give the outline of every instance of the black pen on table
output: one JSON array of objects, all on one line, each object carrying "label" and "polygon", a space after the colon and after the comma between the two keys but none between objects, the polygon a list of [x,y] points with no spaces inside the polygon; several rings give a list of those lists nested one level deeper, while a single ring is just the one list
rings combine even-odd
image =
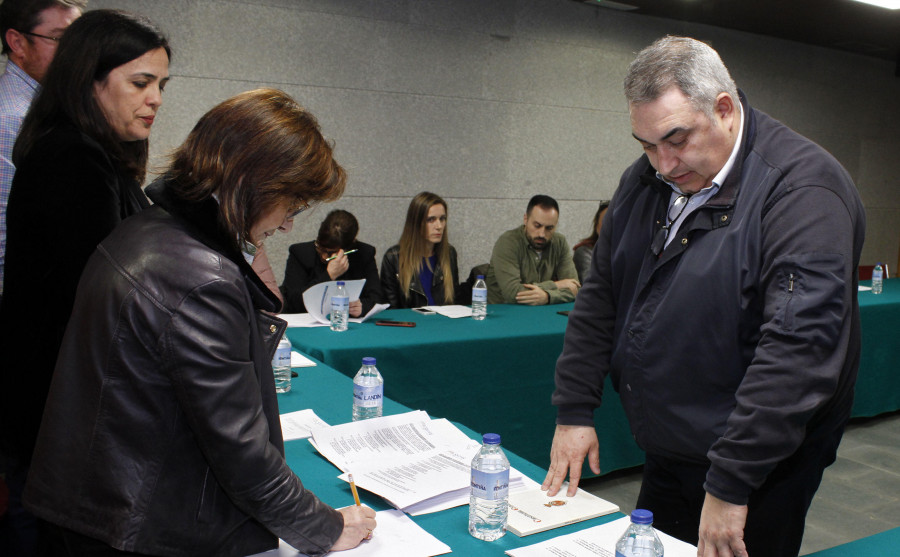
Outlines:
[{"label": "black pen on table", "polygon": [[[328,262],[338,257],[338,254],[332,255],[334,256],[328,257],[323,261]],[[354,253],[358,251],[358,249],[353,249],[348,251],[344,252],[344,255],[348,255]]]}]

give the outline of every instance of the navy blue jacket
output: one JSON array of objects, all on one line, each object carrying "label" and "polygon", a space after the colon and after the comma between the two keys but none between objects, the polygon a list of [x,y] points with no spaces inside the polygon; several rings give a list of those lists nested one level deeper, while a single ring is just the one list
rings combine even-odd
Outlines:
[{"label": "navy blue jacket", "polygon": [[554,403],[558,408],[558,424],[593,425],[592,412],[600,404],[604,379],[608,374],[620,396],[637,443],[648,453],[710,465],[705,490],[734,504],[745,504],[751,491],[761,485],[770,471],[805,442],[814,442],[816,436],[843,426],[849,415],[860,352],[860,335],[856,272],[864,237],[865,219],[861,201],[849,175],[829,153],[770,117],[749,107],[742,97],[746,121],[736,164],[715,197],[689,215],[659,258],[650,253],[651,240],[663,221],[672,189],[658,180],[645,155],[624,172],[595,247],[591,271],[569,317],[564,348],[557,364]]}]

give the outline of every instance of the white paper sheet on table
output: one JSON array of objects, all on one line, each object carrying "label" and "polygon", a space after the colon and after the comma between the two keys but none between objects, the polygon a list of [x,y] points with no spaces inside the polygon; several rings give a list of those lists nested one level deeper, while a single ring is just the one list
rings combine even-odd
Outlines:
[{"label": "white paper sheet on table", "polygon": [[[449,553],[451,548],[420,527],[402,512],[394,509],[376,512],[377,525],[371,540],[363,541],[358,547],[333,554],[343,557],[395,557],[399,555],[406,557],[430,557]],[[253,555],[252,557],[304,557],[299,552],[281,539],[279,549]]]},{"label": "white paper sheet on table", "polygon": [[[512,557],[615,557],[615,545],[630,523],[630,517],[623,518],[601,525],[558,537],[528,546],[507,550],[506,554]],[[665,557],[696,557],[697,553],[696,547],[661,532],[656,531],[665,548]]]},{"label": "white paper sheet on table", "polygon": [[300,367],[313,367],[317,365],[315,362],[303,355],[296,351],[291,351],[291,368]]},{"label": "white paper sheet on table", "polygon": [[[307,289],[303,294],[303,298],[304,304],[308,312],[316,318],[319,322],[328,324],[329,320],[328,317],[331,307],[331,298],[337,287],[337,281],[329,281],[316,284]],[[358,301],[365,283],[365,279],[359,279],[355,280],[343,281],[350,301]]]},{"label": "white paper sheet on table", "polygon": [[467,306],[459,305],[445,305],[443,306],[423,306],[427,310],[432,311],[444,316],[451,318],[472,317],[472,308]]},{"label": "white paper sheet on table", "polygon": [[283,437],[284,441],[309,438],[311,430],[330,426],[325,421],[318,417],[312,409],[305,409],[303,410],[287,413],[280,416]]}]

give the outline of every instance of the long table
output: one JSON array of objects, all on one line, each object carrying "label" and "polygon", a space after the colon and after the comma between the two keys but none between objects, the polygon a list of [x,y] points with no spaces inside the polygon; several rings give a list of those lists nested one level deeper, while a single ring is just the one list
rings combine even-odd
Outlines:
[{"label": "long table", "polygon": [[[472,537],[467,533],[468,507],[462,506],[439,512],[411,518],[424,529],[452,548],[454,554],[472,557],[503,555],[506,550],[527,545],[608,522],[624,515],[618,513],[522,538],[509,533],[499,540],[485,543]],[[292,391],[277,395],[281,414],[311,407],[323,420],[333,425],[351,420],[352,380],[320,362],[315,368],[295,368],[299,377],[292,379]],[[308,488],[326,503],[334,507],[344,507],[354,502],[348,485],[336,477],[341,472],[317,452],[306,439],[285,442],[285,453],[288,464]],[[506,452],[512,466],[537,482],[543,481],[544,471],[507,448]],[[383,510],[391,508],[382,498],[364,490],[359,490],[361,501],[375,510]],[[385,415],[407,412],[409,408],[386,397],[384,404]],[[480,439],[480,434],[460,424],[454,424],[471,438]]]},{"label": "long table", "polygon": [[[550,405],[555,362],[561,350],[567,318],[556,312],[571,309],[572,304],[547,306],[490,305],[488,318],[481,322],[466,318],[451,319],[438,315],[422,315],[410,310],[387,310],[377,317],[417,323],[415,328],[383,327],[370,322],[359,324],[351,323],[348,332],[336,333],[326,327],[289,329],[288,335],[295,348],[320,360],[351,378],[356,372],[363,356],[374,356],[385,379],[386,395],[411,407],[424,409],[433,415],[464,423],[480,432],[495,431],[503,435],[504,444],[528,460],[546,469],[549,464],[549,452],[555,424],[555,408]],[[859,293],[862,322],[863,349],[853,417],[869,416],[900,409],[900,341],[900,279],[885,280],[883,295],[864,291]],[[599,441],[602,473],[641,464],[645,458],[634,442],[617,394],[608,379],[604,388],[604,403],[595,415]]]},{"label": "long table", "polygon": [[[862,350],[859,374],[856,385],[856,394],[852,411],[853,417],[868,417],[900,409],[900,278],[884,280],[883,294],[876,295],[869,291],[861,291],[858,296],[862,325]],[[871,287],[871,281],[863,281],[862,285]]]},{"label": "long table", "polygon": [[[510,305],[489,305],[487,318],[481,322],[466,318],[452,319],[439,315],[423,315],[410,310],[386,310],[378,318],[416,322],[415,328],[376,326],[373,322],[351,323],[348,331],[337,333],[326,327],[288,329],[288,336],[294,347],[351,377],[356,373],[364,356],[376,356],[378,368],[385,379],[385,395],[410,407],[426,410],[432,415],[463,423],[481,433],[496,432],[502,435],[505,446],[542,468],[547,468],[556,415],[550,399],[554,386],[555,363],[562,347],[567,317],[556,312],[571,309],[571,304],[533,307]],[[601,469],[604,473],[641,464],[645,457],[633,440],[618,397],[607,379],[603,405],[595,414],[600,442]]]}]

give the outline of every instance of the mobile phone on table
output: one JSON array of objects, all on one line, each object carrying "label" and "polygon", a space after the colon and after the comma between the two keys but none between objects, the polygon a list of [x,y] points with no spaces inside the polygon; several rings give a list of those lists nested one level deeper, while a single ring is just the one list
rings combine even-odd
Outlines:
[{"label": "mobile phone on table", "polygon": [[381,326],[409,327],[415,327],[417,323],[409,321],[380,320],[376,320],[375,324]]},{"label": "mobile phone on table", "polygon": [[412,308],[412,310],[418,313],[426,315],[432,315],[437,313],[424,307],[419,307],[417,308]]}]

